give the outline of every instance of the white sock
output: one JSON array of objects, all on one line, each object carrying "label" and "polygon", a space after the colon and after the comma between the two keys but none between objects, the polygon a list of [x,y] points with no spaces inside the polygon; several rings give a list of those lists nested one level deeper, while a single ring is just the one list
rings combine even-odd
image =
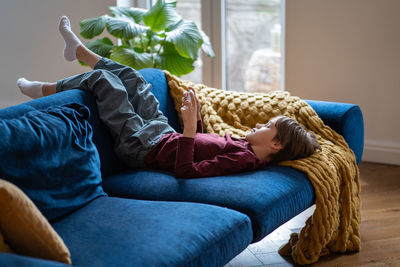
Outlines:
[{"label": "white sock", "polygon": [[79,45],[83,45],[82,44],[78,37],[72,32],[70,22],[67,16],[62,16],[59,23],[59,30],[65,42],[64,52],[64,56],[67,61],[72,61],[76,59],[76,49]]},{"label": "white sock", "polygon": [[29,81],[24,78],[19,78],[17,81],[17,85],[20,89],[22,93],[34,99],[44,96],[43,95],[42,89],[44,82],[34,81]]}]

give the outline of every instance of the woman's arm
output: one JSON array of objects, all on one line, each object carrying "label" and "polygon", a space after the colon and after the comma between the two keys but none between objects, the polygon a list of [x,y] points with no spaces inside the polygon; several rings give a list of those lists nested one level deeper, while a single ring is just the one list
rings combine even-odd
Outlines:
[{"label": "woman's arm", "polygon": [[189,87],[189,90],[192,90],[194,94],[197,107],[197,133],[203,133],[203,126],[202,119],[200,111],[201,106],[198,99],[196,94],[195,93],[195,92],[192,87]]},{"label": "woman's arm", "polygon": [[179,178],[187,178],[206,177],[224,175],[230,173],[236,173],[255,169],[257,166],[254,156],[248,151],[239,151],[218,155],[211,159],[194,162],[194,139],[182,137],[178,140],[174,170],[175,176]]},{"label": "woman's arm", "polygon": [[198,113],[198,106],[197,104],[198,102],[195,95],[193,90],[189,90],[189,91],[184,93],[182,100],[182,104],[181,111],[184,127],[183,133],[183,137],[194,138],[195,135],[197,131],[197,123],[199,114]]}]

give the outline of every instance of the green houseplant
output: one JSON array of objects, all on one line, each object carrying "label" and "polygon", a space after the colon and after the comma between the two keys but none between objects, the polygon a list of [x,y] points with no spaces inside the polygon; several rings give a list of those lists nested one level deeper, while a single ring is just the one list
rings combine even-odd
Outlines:
[{"label": "green houseplant", "polygon": [[197,60],[199,48],[210,57],[214,57],[214,53],[209,38],[203,31],[198,28],[194,22],[182,19],[176,10],[176,1],[158,0],[155,5],[148,10],[138,8],[124,7],[110,7],[111,16],[105,15],[98,17],[86,19],[80,22],[80,32],[81,36],[87,39],[91,39],[101,34],[106,29],[109,34],[117,38],[116,44],[108,37],[101,38],[87,43],[88,48],[100,55],[137,69],[148,68],[157,68],[166,70],[175,75],[180,76],[189,73],[194,70],[193,63]]}]

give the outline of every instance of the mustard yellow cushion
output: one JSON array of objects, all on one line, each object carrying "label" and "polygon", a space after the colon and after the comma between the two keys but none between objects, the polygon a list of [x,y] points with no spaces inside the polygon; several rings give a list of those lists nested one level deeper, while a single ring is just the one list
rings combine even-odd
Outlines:
[{"label": "mustard yellow cushion", "polygon": [[14,253],[13,252],[12,250],[5,241],[3,236],[1,232],[0,233],[0,252]]},{"label": "mustard yellow cushion", "polygon": [[[0,248],[8,249],[7,243],[12,250],[19,254],[71,264],[70,253],[60,236],[56,232],[34,204],[21,190],[14,185],[4,180],[0,179],[0,232],[3,236],[0,239]],[[5,245],[2,245],[2,238]]]}]

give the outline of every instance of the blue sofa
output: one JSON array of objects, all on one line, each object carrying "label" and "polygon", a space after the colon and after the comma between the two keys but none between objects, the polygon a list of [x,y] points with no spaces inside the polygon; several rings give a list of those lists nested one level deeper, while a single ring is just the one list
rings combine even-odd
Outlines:
[{"label": "blue sofa", "polygon": [[[216,177],[193,179],[176,179],[172,173],[146,169],[129,169],[119,161],[113,151],[113,141],[108,131],[99,119],[94,98],[90,93],[80,90],[71,90],[0,110],[0,120],[17,118],[32,110],[42,110],[52,106],[59,106],[70,103],[76,103],[87,106],[90,112],[89,122],[93,129],[93,141],[99,153],[101,165],[102,186],[108,196],[99,196],[88,204],[61,218],[49,221],[71,251],[72,266],[222,266],[227,263],[253,242],[259,241],[281,225],[314,204],[314,189],[304,173],[289,167],[269,166],[259,171]],[[363,150],[363,117],[359,107],[352,104],[317,101],[307,101],[325,122],[344,137],[360,162]],[[163,71],[153,69],[145,69],[140,71],[146,80],[153,85],[153,92],[160,102],[160,108],[168,118],[171,125],[177,130],[181,131]],[[61,263],[13,254],[0,253],[0,266],[68,266]]]}]

